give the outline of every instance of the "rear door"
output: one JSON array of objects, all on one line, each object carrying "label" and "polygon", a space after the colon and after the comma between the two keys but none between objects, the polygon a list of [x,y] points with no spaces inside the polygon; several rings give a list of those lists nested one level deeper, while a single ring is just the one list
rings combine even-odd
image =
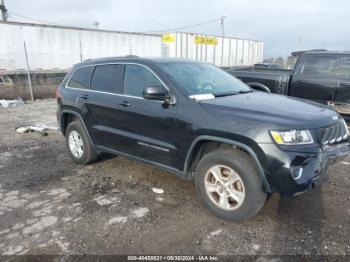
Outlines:
[{"label": "rear door", "polygon": [[333,100],[336,91],[337,83],[335,72],[337,61],[337,56],[332,54],[306,54],[302,56],[301,55],[300,60],[296,66],[292,80],[290,86],[289,95],[301,98],[313,100],[317,102],[326,103]]},{"label": "rear door", "polygon": [[177,106],[164,106],[162,101],[147,100],[143,98],[143,91],[145,87],[152,86],[163,86],[167,88],[157,75],[149,68],[140,64],[126,64],[125,68],[123,89],[120,95],[122,98],[122,105],[114,114],[115,119],[117,119],[117,127],[114,131],[118,136],[118,150],[137,157],[150,161],[169,166],[175,166],[176,162],[177,147],[174,142],[177,134],[176,111]]},{"label": "rear door", "polygon": [[124,65],[120,64],[106,64],[102,65],[96,65],[93,72],[91,79],[90,89],[86,91],[79,101],[82,105],[84,118],[87,127],[95,145],[111,148],[118,148],[118,137],[114,131],[114,129],[118,128],[118,115],[117,113],[121,106],[122,99],[117,94],[122,90]]}]

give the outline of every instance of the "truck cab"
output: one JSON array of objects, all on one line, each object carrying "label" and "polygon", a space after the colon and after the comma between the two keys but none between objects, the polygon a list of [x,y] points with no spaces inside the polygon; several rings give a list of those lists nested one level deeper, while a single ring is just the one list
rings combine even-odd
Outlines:
[{"label": "truck cab", "polygon": [[324,50],[322,51],[315,51],[295,52],[291,54],[297,58],[296,63],[293,70],[265,69],[258,69],[254,67],[242,69],[231,69],[229,72],[253,88],[262,91],[268,91],[273,93],[311,100],[318,103],[327,104],[335,107],[339,111],[349,123],[350,118],[350,52],[333,52]]},{"label": "truck cab", "polygon": [[333,103],[337,104],[350,103],[350,53],[328,52],[306,52],[299,57],[294,68],[290,82],[288,95],[312,100],[323,103]]}]

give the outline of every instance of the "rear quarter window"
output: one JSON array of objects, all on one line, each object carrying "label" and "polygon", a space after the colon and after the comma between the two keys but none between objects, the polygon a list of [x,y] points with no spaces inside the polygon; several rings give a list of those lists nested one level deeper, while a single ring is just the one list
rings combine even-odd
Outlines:
[{"label": "rear quarter window", "polygon": [[73,88],[85,89],[89,88],[90,84],[91,74],[92,74],[93,66],[85,66],[87,67],[82,67],[75,70],[73,74],[68,83],[68,87]]}]

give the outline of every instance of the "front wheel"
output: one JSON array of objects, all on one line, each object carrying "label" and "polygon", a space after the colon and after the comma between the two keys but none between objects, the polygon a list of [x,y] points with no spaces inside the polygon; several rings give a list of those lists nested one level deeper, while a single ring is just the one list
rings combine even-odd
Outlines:
[{"label": "front wheel", "polygon": [[258,173],[255,165],[250,156],[244,152],[234,149],[218,149],[209,153],[202,158],[198,164],[196,169],[195,182],[196,188],[199,196],[204,205],[213,213],[217,216],[226,220],[237,221],[247,219],[255,215],[263,206],[266,200],[267,194],[264,189],[262,181]]}]

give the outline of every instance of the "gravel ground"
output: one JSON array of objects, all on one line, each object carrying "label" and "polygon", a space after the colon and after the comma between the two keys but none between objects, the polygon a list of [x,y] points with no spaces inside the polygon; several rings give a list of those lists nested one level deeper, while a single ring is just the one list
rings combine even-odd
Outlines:
[{"label": "gravel ground", "polygon": [[[350,255],[350,158],[329,168],[327,172],[326,180],[314,190],[295,198],[285,199],[275,193],[256,217],[242,223],[226,222],[210,214],[198,201],[193,183],[183,180],[172,175],[122,157],[105,156],[97,163],[84,167],[76,165],[70,158],[66,149],[64,137],[57,131],[51,130],[47,136],[42,136],[38,133],[19,134],[15,132],[15,127],[25,124],[40,124],[57,125],[55,117],[56,103],[54,99],[48,99],[10,109],[0,109],[0,254],[6,255],[17,254],[156,254],[267,255],[311,254],[316,255]],[[153,192],[152,188],[159,188],[165,190],[161,194]]]}]

